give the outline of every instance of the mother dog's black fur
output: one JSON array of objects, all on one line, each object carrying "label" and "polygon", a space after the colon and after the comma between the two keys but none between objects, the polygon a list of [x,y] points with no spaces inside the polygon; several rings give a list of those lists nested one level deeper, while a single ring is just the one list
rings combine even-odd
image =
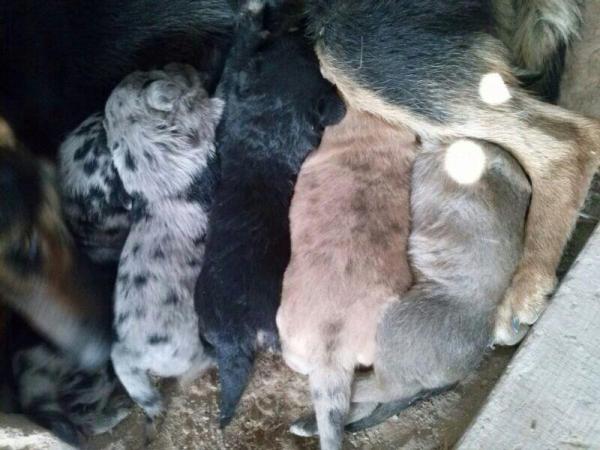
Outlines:
[{"label": "mother dog's black fur", "polygon": [[226,65],[222,85],[226,103],[224,116],[217,132],[217,148],[221,161],[221,180],[210,217],[204,265],[196,289],[195,297],[201,335],[214,348],[218,361],[221,387],[221,427],[229,423],[249,378],[256,350],[262,348],[276,348],[278,344],[275,316],[280,301],[282,278],[290,256],[288,211],[295,181],[301,165],[307,154],[319,145],[324,127],[340,119],[344,108],[332,85],[321,77],[316,56],[300,31],[283,33],[275,38],[261,42],[260,12],[257,18],[248,14],[243,17],[237,39]]},{"label": "mother dog's black fur", "polygon": [[199,70],[208,73],[213,89],[221,71],[224,51],[229,47],[233,22],[233,13],[228,0],[90,0],[0,0],[0,111],[11,124],[29,147],[37,153],[54,153],[64,135],[92,113],[102,108],[113,87],[125,76],[133,71],[161,67],[173,61],[192,64]]},{"label": "mother dog's black fur", "polygon": [[344,69],[362,85],[371,87],[395,103],[409,106],[415,113],[437,123],[443,123],[449,120],[446,105],[466,85],[477,85],[486,71],[488,64],[475,57],[464,58],[464,49],[477,45],[480,37],[479,33],[491,32],[494,24],[490,0],[396,0],[387,7],[382,6],[387,0],[364,1],[360,0],[309,0],[307,4],[311,34],[323,42],[338,61],[345,63]]}]

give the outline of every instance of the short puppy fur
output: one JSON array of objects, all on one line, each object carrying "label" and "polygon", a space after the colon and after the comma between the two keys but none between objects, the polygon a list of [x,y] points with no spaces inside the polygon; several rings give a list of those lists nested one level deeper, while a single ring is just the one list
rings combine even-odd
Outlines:
[{"label": "short puppy fur", "polygon": [[[6,378],[1,382],[7,386],[13,411],[24,414],[38,424],[48,429],[64,441],[79,448],[88,436],[109,431],[128,415],[132,404],[118,380],[109,362],[93,369],[83,368],[71,356],[58,349],[33,330],[19,317],[12,315],[6,334],[8,348],[4,370]],[[107,279],[101,271],[94,280],[94,285],[102,293],[101,297],[107,304],[112,297],[113,279]]]},{"label": "short puppy fur", "polygon": [[[408,236],[410,231],[410,176],[414,154],[415,135],[407,130],[400,130],[367,113],[349,110],[341,123],[326,129],[319,149],[309,157],[303,165],[295,189],[290,212],[292,255],[284,277],[282,299],[277,315],[277,323],[284,357],[288,365],[296,371],[308,375],[323,448],[335,448],[334,441],[341,443],[343,427],[335,430],[324,425],[330,418],[343,421],[349,405],[337,405],[349,399],[354,370],[359,367],[369,367],[374,364],[376,351],[376,331],[383,307],[409,288],[412,282],[407,253]],[[307,434],[296,426],[295,433]]]},{"label": "short puppy fur", "polygon": [[532,198],[527,220],[524,252],[510,287],[498,311],[495,343],[513,344],[523,337],[529,325],[535,322],[546,305],[546,296],[554,289],[556,268],[599,161],[600,151],[600,123],[533,98],[520,88],[509,66],[506,48],[490,34],[493,23],[493,13],[489,1],[455,0],[445,2],[405,0],[391,2],[384,0],[309,0],[307,4],[311,32],[314,37],[323,74],[338,87],[350,106],[372,113],[395,125],[409,127],[426,140],[444,142],[460,137],[480,139],[502,146],[519,161],[532,182]]},{"label": "short puppy fur", "polygon": [[262,2],[251,1],[243,5],[236,38],[226,64],[220,88],[226,100],[225,112],[217,134],[217,146],[221,164],[221,179],[210,216],[205,261],[195,292],[196,308],[199,317],[201,334],[216,352],[221,387],[220,410],[221,427],[230,422],[250,376],[256,350],[278,347],[275,317],[281,294],[281,283],[290,252],[288,210],[297,174],[306,155],[318,146],[325,126],[338,120],[343,110],[343,105],[332,85],[322,78],[315,55],[302,32],[285,30],[272,38],[264,39]]},{"label": "short puppy fur", "polygon": [[[379,416],[378,403],[394,402],[406,406],[426,391],[441,389],[459,381],[476,367],[491,343],[495,310],[508,286],[521,253],[525,216],[529,202],[530,186],[521,168],[510,156],[492,144],[462,139],[443,149],[426,143],[416,157],[411,177],[411,162],[417,147],[412,133],[397,129],[376,117],[351,110],[342,123],[327,130],[321,147],[302,167],[291,208],[292,256],[284,281],[282,303],[277,318],[284,356],[290,367],[308,375],[322,449],[340,449],[345,424],[361,419],[372,421],[371,412]],[[474,162],[481,178],[466,183],[461,164]],[[291,429],[298,434],[312,434],[312,423],[303,419]],[[373,367],[373,374],[360,377],[352,387],[356,367]],[[416,283],[405,293],[411,282],[411,269]],[[410,215],[413,224],[408,243]]]},{"label": "short puppy fur", "polygon": [[132,199],[133,223],[120,258],[115,291],[115,309],[114,328],[117,336],[112,352],[112,359],[116,373],[133,400],[143,409],[149,420],[148,432],[154,432],[153,422],[163,411],[162,400],[150,377],[178,377],[190,382],[212,363],[199,338],[198,323],[193,304],[193,290],[203,261],[208,211],[211,205],[216,181],[214,136],[223,107],[222,100],[209,97],[202,85],[200,74],[190,66],[172,64],[161,70],[134,73],[125,78],[112,93],[106,105],[105,122],[107,141],[116,168],[125,189]]},{"label": "short puppy fur", "polygon": [[65,218],[79,248],[83,251],[96,263],[117,263],[131,226],[131,199],[125,190],[113,162],[112,155],[107,145],[106,134],[103,124],[104,113],[96,113],[85,120],[82,124],[69,134],[59,148],[59,176],[61,201]]}]

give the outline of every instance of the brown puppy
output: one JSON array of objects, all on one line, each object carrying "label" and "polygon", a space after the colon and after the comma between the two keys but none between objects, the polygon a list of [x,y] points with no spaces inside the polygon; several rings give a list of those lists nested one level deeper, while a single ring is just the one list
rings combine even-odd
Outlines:
[{"label": "brown puppy", "polygon": [[415,146],[415,134],[399,129],[370,114],[349,110],[341,123],[326,129],[321,145],[304,163],[297,182],[290,212],[292,256],[284,277],[282,301],[276,318],[284,357],[290,367],[299,372],[310,375],[310,383],[321,432],[325,433],[321,423],[328,411],[327,379],[343,378],[338,396],[348,399],[355,367],[373,365],[376,352],[376,332],[383,306],[408,289],[412,281],[407,254],[407,246],[409,230],[410,175]]},{"label": "brown puppy", "polygon": [[447,141],[463,137],[492,142],[508,150],[522,165],[532,182],[533,195],[528,215],[524,253],[506,296],[498,310],[495,334],[495,343],[512,344],[522,339],[528,325],[534,323],[545,306],[546,296],[554,289],[556,268],[594,173],[598,166],[600,153],[600,123],[535,99],[520,88],[509,67],[506,49],[490,32],[493,15],[487,2],[466,0],[439,2],[431,0],[309,0],[309,26],[316,40],[316,49],[324,76],[335,84],[352,108],[372,113],[397,126],[407,126],[429,141]]},{"label": "brown puppy", "polygon": [[101,306],[94,299],[82,271],[83,267],[76,257],[69,235],[60,214],[60,208],[53,171],[49,165],[38,161],[18,143],[7,124],[0,117],[0,301],[23,316],[39,331],[68,354],[74,357],[85,366],[95,366],[107,360],[110,346],[110,321],[102,313]]}]

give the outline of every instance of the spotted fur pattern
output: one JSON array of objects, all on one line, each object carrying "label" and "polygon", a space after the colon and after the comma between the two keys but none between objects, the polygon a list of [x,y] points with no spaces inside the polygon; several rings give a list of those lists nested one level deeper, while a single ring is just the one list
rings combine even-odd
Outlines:
[{"label": "spotted fur pattern", "polygon": [[161,70],[134,73],[127,77],[115,88],[105,107],[107,143],[125,190],[132,198],[133,223],[120,258],[115,293],[115,313],[114,326],[117,338],[112,351],[112,358],[116,373],[135,402],[141,406],[151,421],[161,414],[163,407],[160,395],[149,376],[193,378],[212,361],[200,342],[197,317],[193,306],[193,291],[203,260],[208,211],[211,205],[216,178],[214,135],[223,107],[222,100],[208,97],[198,72],[190,66],[172,64]]},{"label": "spotted fur pattern", "polygon": [[103,125],[104,113],[97,113],[87,119],[65,139],[59,150],[60,193],[65,217],[78,245],[95,262],[104,263],[117,262],[131,226],[131,199],[125,191],[121,180],[115,168],[106,141],[106,132]]},{"label": "spotted fur pattern", "polygon": [[52,431],[59,437],[70,444],[79,445],[82,438],[111,430],[128,415],[131,403],[114,374],[106,365],[94,370],[83,370],[71,360],[45,344],[40,344],[17,351],[13,358],[12,365],[14,382],[16,386],[18,404],[21,411],[41,425]]}]

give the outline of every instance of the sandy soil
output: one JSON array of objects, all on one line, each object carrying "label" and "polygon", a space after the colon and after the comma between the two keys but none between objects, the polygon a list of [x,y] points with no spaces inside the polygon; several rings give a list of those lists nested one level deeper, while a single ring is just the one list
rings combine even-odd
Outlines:
[{"label": "sandy soil", "polygon": [[[314,439],[303,439],[292,436],[287,430],[289,423],[309,409],[306,380],[287,369],[277,355],[263,355],[258,362],[253,380],[242,402],[237,418],[224,433],[219,430],[216,423],[217,409],[216,395],[218,390],[215,372],[208,373],[185,391],[174,386],[165,387],[171,404],[160,434],[156,441],[150,446],[150,450],[194,449],[315,449],[318,442]],[[496,349],[485,361],[477,372],[454,390],[408,409],[401,415],[374,429],[348,436],[346,447],[352,449],[446,449],[454,444],[475,415],[510,359],[513,349]],[[583,40],[575,45],[568,59],[568,69],[565,75],[561,103],[567,107],[600,117],[600,26],[600,1],[589,1],[586,16],[587,25],[582,35]],[[110,434],[98,436],[89,443],[89,450],[120,450],[141,448],[142,416],[136,411]],[[564,272],[600,217],[600,183],[597,184],[586,209],[589,214],[583,219],[562,267]]]}]

